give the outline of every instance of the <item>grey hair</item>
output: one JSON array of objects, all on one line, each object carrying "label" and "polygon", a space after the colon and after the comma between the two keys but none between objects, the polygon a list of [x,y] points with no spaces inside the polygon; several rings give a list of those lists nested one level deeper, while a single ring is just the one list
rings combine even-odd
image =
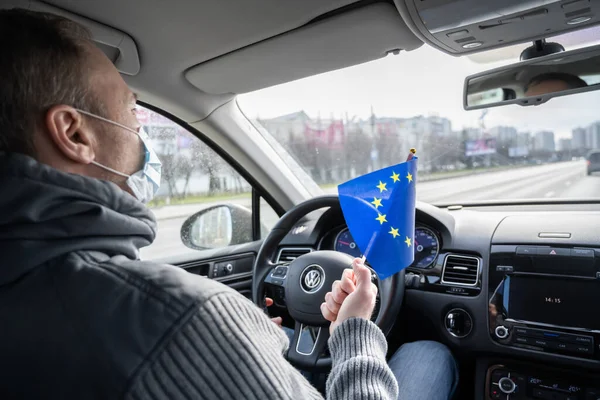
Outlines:
[{"label": "grey hair", "polygon": [[86,28],[70,20],[53,14],[34,12],[21,9],[0,10],[0,44],[3,54],[0,60],[0,145],[0,151],[23,153],[35,157],[34,132],[42,126],[46,112],[54,105],[64,104],[96,113],[101,112],[101,106],[90,89],[88,71],[88,65],[85,60],[91,40],[91,34]]}]

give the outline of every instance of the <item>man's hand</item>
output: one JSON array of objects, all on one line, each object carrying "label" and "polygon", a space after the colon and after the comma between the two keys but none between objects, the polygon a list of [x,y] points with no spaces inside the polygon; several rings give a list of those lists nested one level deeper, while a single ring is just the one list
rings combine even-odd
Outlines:
[{"label": "man's hand", "polygon": [[353,269],[348,269],[344,270],[341,280],[335,281],[332,286],[332,291],[325,294],[325,302],[321,304],[321,311],[325,319],[331,322],[330,329],[331,335],[336,327],[349,318],[356,317],[370,319],[376,301],[377,287],[371,282],[371,272],[367,267],[363,265],[360,259],[356,258],[353,262]]},{"label": "man's hand", "polygon": [[[276,318],[271,318],[271,321],[280,327],[282,326],[282,318],[280,317],[274,317]],[[272,299],[267,297],[265,297],[265,303],[266,307],[270,307],[274,303]]]}]

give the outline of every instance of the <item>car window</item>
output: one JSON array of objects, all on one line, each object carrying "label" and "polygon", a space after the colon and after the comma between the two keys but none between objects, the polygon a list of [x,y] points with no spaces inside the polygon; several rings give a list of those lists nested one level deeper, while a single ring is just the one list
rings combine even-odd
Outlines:
[{"label": "car window", "polygon": [[[237,96],[237,101],[244,113],[263,136],[291,154],[284,161],[292,160],[321,187],[312,194],[337,193],[337,185],[362,174],[405,161],[411,148],[417,148],[418,172],[417,199],[434,204],[461,204],[470,202],[549,198],[584,198],[598,195],[589,191],[597,177],[586,177],[584,160],[589,153],[600,148],[600,119],[597,105],[600,100],[600,91],[558,97],[536,107],[509,106],[466,111],[463,103],[464,77],[518,61],[519,55],[494,59],[488,51],[492,62],[484,64],[473,61],[472,57],[454,57],[425,45],[416,50],[274,86]],[[599,76],[586,76],[587,83],[595,82]]]},{"label": "car window", "polygon": [[600,153],[592,153],[591,155],[590,153],[589,160],[592,162],[596,163],[600,163]]},{"label": "car window", "polygon": [[[162,163],[162,173],[160,189],[155,197],[148,205],[153,211],[158,223],[158,232],[153,244],[141,250],[141,258],[146,260],[163,259],[189,253],[198,253],[204,250],[252,241],[252,186],[224,159],[201,140],[172,120],[148,108],[138,105],[137,112],[138,119],[146,131],[154,148]],[[262,198],[260,202],[261,234],[265,236],[278,219],[277,213]],[[206,215],[191,226],[185,225],[189,218],[200,211],[205,211]],[[182,227],[188,228],[193,237],[181,237]]]}]

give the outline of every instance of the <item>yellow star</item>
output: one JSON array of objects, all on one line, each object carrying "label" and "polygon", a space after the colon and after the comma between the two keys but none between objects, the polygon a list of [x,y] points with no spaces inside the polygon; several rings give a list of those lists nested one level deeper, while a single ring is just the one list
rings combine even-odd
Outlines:
[{"label": "yellow star", "polygon": [[411,239],[408,237],[406,237],[405,243],[406,243],[409,248],[411,245]]},{"label": "yellow star", "polygon": [[400,178],[399,174],[398,174],[394,172],[392,173],[394,174],[390,177],[392,178],[394,183],[395,183],[400,180]]},{"label": "yellow star", "polygon": [[383,199],[379,199],[375,197],[374,197],[374,201],[373,201],[370,203],[374,205],[376,209],[381,206],[382,206],[381,200]]},{"label": "yellow star", "polygon": [[413,178],[411,174],[409,173],[408,172],[407,178],[409,182],[412,182]]},{"label": "yellow star", "polygon": [[379,185],[377,185],[377,187],[380,191],[380,193],[384,191],[387,191],[386,184],[387,183],[384,183],[380,181],[379,180]]},{"label": "yellow star", "polygon": [[387,233],[389,233],[394,237],[392,238],[397,238],[395,237],[399,236],[398,229],[392,227],[390,231]]},{"label": "yellow star", "polygon": [[386,215],[380,214],[379,215],[376,219],[377,220],[382,224],[385,222],[387,222],[386,217]]}]

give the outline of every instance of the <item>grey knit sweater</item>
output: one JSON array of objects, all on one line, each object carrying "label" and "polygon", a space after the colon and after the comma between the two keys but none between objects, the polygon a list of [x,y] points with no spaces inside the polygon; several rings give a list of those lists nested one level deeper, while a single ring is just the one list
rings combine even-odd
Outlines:
[{"label": "grey knit sweater", "polygon": [[[139,378],[128,395],[130,399],[270,399],[318,399],[323,398],[300,373],[284,359],[283,354],[289,344],[287,336],[257,307],[237,293],[223,292],[210,298],[170,340],[159,355]],[[354,318],[343,322],[334,332],[329,342],[334,365],[327,381],[327,399],[398,399],[398,385],[386,362],[387,343],[384,335],[376,325],[367,320]]]},{"label": "grey knit sweater", "polygon": [[[189,273],[177,267],[138,260],[139,248],[151,244],[157,231],[153,214],[142,204],[111,183],[60,172],[23,155],[0,153],[0,319],[0,399],[7,399],[272,399],[319,399],[319,393],[283,358],[288,338],[261,310],[235,291],[215,281]],[[338,327],[330,340],[334,367],[328,381],[328,397],[332,399],[396,399],[397,384],[385,361],[386,341],[381,331],[368,320],[352,319]]]}]

